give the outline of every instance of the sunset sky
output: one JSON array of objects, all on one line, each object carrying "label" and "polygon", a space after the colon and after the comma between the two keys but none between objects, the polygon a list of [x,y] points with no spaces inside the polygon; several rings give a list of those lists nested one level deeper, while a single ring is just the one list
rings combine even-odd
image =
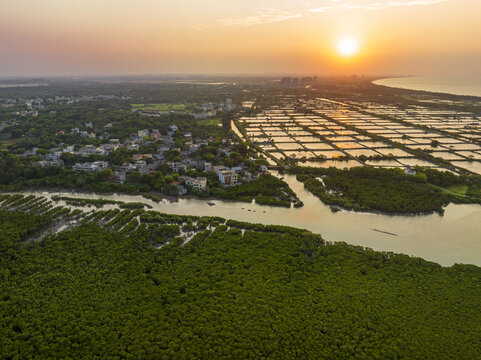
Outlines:
[{"label": "sunset sky", "polygon": [[[194,73],[289,73],[393,75],[414,74],[425,75],[448,74],[465,76],[474,72],[481,76],[481,0],[475,0],[203,0],[2,0],[0,4],[0,76]],[[342,41],[345,47],[354,47],[347,56],[341,54]]]}]

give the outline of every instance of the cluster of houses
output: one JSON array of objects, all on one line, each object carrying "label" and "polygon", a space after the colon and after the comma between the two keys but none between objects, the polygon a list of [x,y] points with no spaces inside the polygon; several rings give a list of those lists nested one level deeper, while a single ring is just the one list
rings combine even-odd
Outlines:
[{"label": "cluster of houses", "polygon": [[21,110],[23,111],[16,111],[12,113],[12,116],[24,116],[29,114],[29,112],[36,112],[35,116],[39,114],[37,110],[42,110],[46,107],[42,104],[44,103],[44,99],[40,98],[29,99],[21,98],[15,99],[17,98],[8,98],[4,99],[1,105],[2,108],[22,107],[26,107],[27,111]]},{"label": "cluster of houses", "polygon": [[15,123],[15,121],[11,120],[8,120],[0,122],[0,131],[1,131],[6,128],[13,126]]},{"label": "cluster of houses", "polygon": [[[42,160],[36,162],[35,164],[36,166],[45,167],[51,166],[64,167],[64,162],[61,158],[63,151],[56,149],[50,149],[50,152],[42,156]],[[41,156],[37,154],[38,148],[35,147],[30,150],[26,150],[21,156],[23,157],[30,156]]]},{"label": "cluster of houses", "polygon": [[64,161],[59,159],[55,160],[42,160],[35,163],[35,165],[42,167],[52,167],[50,166],[63,167],[64,165]]},{"label": "cluster of houses", "polygon": [[28,116],[37,117],[38,115],[38,111],[36,110],[32,110],[28,111],[26,110],[22,110],[20,111],[16,111],[12,112],[12,116],[14,117],[21,116],[21,117]]},{"label": "cluster of houses", "polygon": [[[79,130],[79,128],[73,128],[71,131],[72,134],[74,135],[78,135],[82,137],[89,138],[96,138],[96,136],[95,132],[91,132],[84,130]],[[61,133],[60,131],[59,133]]]},{"label": "cluster of houses", "polygon": [[[126,162],[121,165],[110,166],[109,161],[79,162],[71,167],[76,172],[85,172],[92,173],[111,168],[113,172],[112,181],[119,183],[124,183],[129,172],[134,171],[143,174],[154,173],[160,164],[167,164],[174,173],[184,172],[191,169],[215,173],[223,186],[234,186],[243,181],[250,181],[258,175],[253,175],[248,171],[249,167],[244,165],[231,168],[219,165],[215,166],[203,160],[196,159],[194,153],[204,146],[208,145],[216,140],[213,136],[206,139],[194,139],[191,133],[187,132],[183,133],[184,143],[182,149],[175,145],[174,137],[179,128],[175,125],[171,125],[166,135],[157,130],[142,129],[133,134],[126,140],[121,142],[117,139],[109,139],[109,142],[98,145],[61,145],[57,148],[52,148],[45,152],[38,153],[36,148],[23,152],[22,156],[38,156],[42,159],[36,162],[37,167],[55,166],[64,167],[63,154],[70,154],[82,157],[88,157],[93,155],[108,156],[117,149],[122,148],[132,151],[137,151],[141,145],[147,145],[156,144],[157,152],[150,154],[144,154],[140,153],[132,155],[131,161]],[[171,184],[177,186],[179,195],[185,194],[188,188],[203,190],[207,189],[207,177],[195,177],[181,176]],[[95,137],[94,125],[90,122],[85,124],[85,128],[93,130],[89,131],[82,131],[77,128],[71,129],[71,133],[86,137]],[[230,148],[226,143],[226,147],[218,149],[219,153],[230,155]],[[178,159],[174,161],[167,161],[173,150],[178,152]],[[267,171],[267,167],[260,170]],[[204,107],[207,112],[209,107]]]},{"label": "cluster of houses", "polygon": [[108,168],[109,167],[109,163],[105,161],[95,161],[97,162],[92,162],[78,163],[74,165],[73,165],[72,169],[77,172],[83,171],[93,173],[91,172],[96,172],[104,170]]},{"label": "cluster of houses", "polygon": [[59,96],[44,98],[25,98],[21,97],[17,98],[7,98],[1,99],[0,108],[26,107],[29,111],[25,112],[26,111],[15,112],[11,114],[14,116],[19,116],[32,115],[31,111],[36,110],[44,110],[48,104],[74,104],[99,100],[129,100],[133,98],[129,96],[103,95],[85,95],[74,97],[66,96]]}]

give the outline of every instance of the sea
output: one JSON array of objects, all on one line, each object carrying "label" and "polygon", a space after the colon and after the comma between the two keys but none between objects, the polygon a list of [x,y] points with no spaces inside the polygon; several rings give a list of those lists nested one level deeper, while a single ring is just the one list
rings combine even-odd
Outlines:
[{"label": "sea", "polygon": [[48,84],[46,83],[3,83],[5,84],[0,83],[0,88],[10,88],[27,87],[31,87],[48,86]]},{"label": "sea", "polygon": [[387,78],[374,81],[374,84],[398,88],[427,91],[433,92],[453,94],[456,95],[464,95],[481,97],[481,77],[464,78],[466,77],[454,78],[431,77],[423,76],[415,76],[411,77],[403,77]]}]

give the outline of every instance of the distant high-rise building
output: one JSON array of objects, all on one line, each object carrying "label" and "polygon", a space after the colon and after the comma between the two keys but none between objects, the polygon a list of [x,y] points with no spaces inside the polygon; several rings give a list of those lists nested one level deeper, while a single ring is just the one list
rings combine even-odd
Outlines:
[{"label": "distant high-rise building", "polygon": [[226,100],[226,104],[225,105],[226,111],[232,111],[234,108],[233,103],[231,98],[227,98]]}]

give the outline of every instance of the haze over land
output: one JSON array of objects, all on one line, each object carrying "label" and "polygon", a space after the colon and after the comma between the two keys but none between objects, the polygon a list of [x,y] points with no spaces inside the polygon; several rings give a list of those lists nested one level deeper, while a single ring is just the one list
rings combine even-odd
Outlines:
[{"label": "haze over land", "polygon": [[[291,73],[392,75],[447,75],[454,77],[481,76],[479,65],[481,50],[479,19],[481,2],[474,0],[288,0],[204,1],[182,0],[174,2],[147,0],[113,0],[99,1],[50,0],[47,7],[43,0],[4,0],[0,6],[0,76],[20,76],[181,73]],[[343,57],[338,48],[346,37],[355,42],[356,52]]]}]

